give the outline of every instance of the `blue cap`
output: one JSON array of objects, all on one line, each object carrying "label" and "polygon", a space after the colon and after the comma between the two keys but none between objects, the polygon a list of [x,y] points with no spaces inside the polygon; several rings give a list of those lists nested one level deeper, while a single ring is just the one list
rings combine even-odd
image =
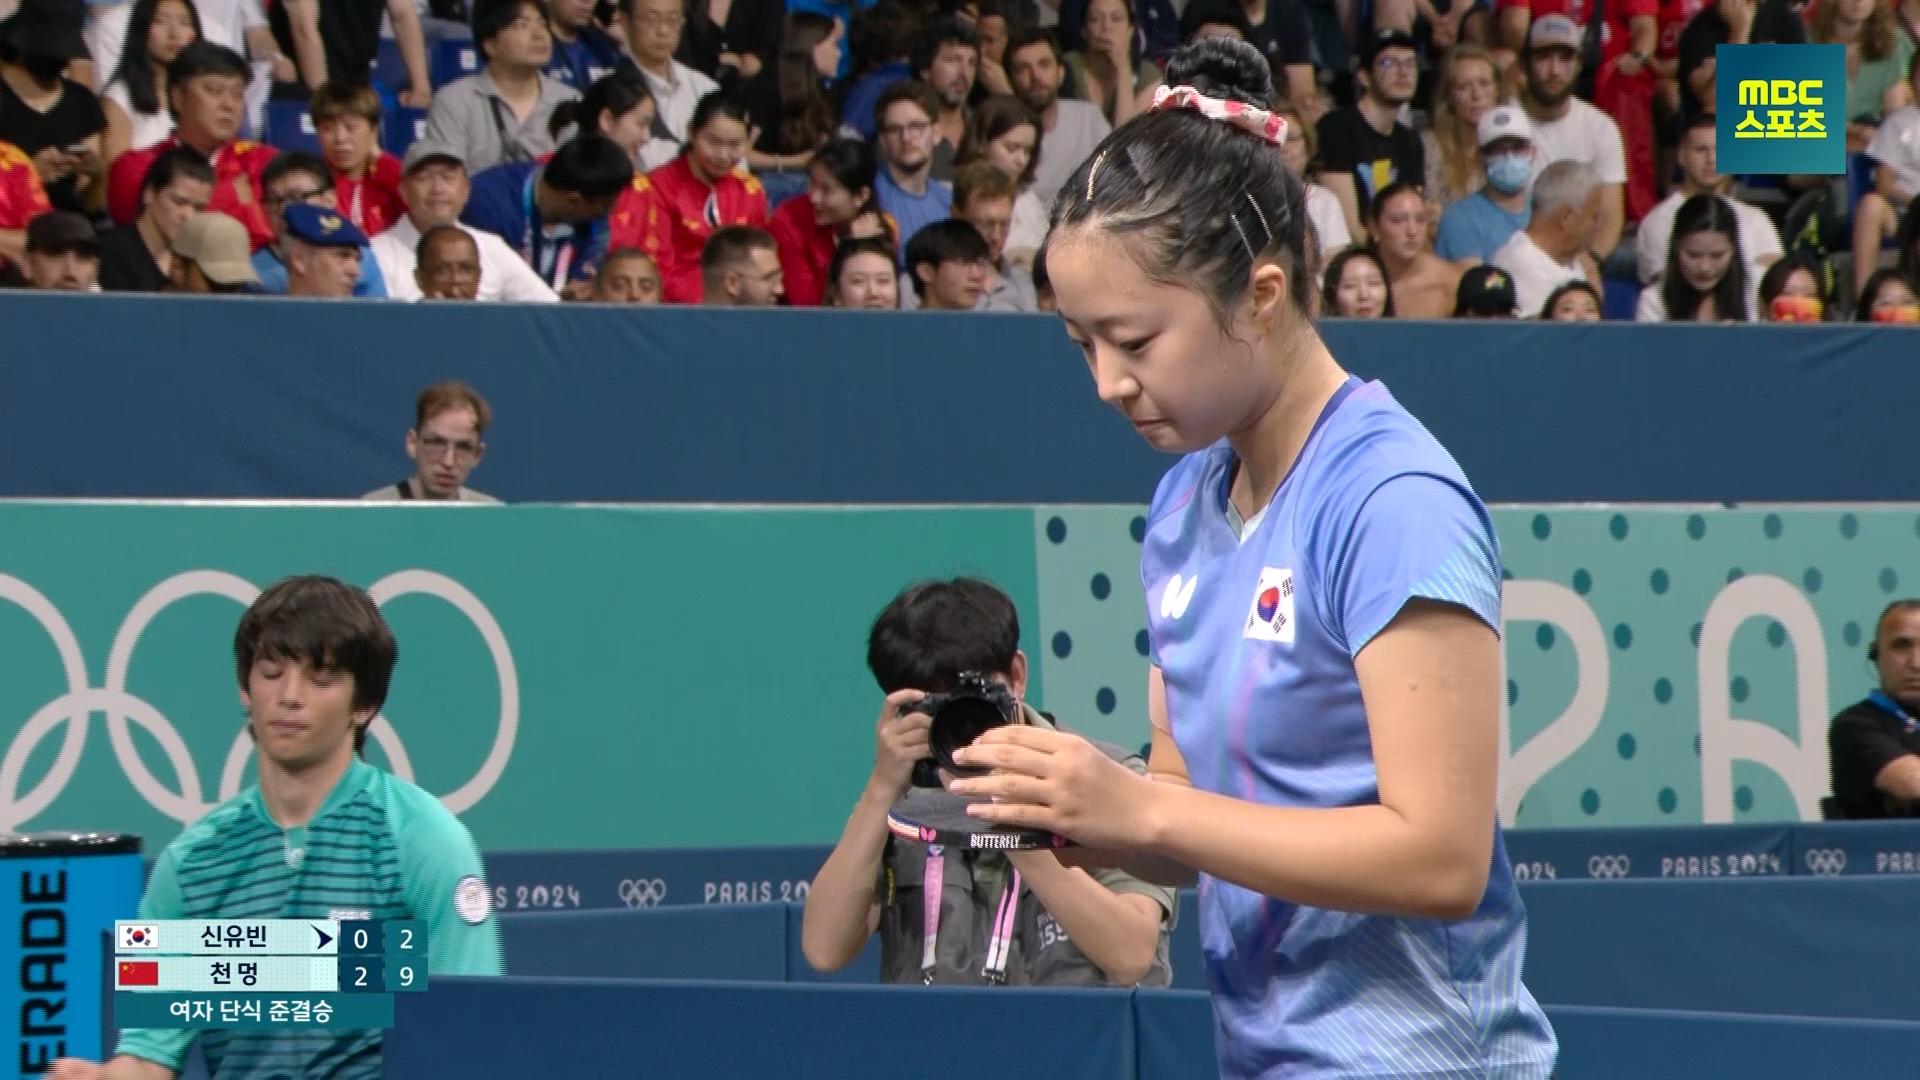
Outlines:
[{"label": "blue cap", "polygon": [[300,203],[286,206],[284,213],[289,235],[311,245],[330,247],[359,247],[367,244],[367,237],[347,217],[336,210]]}]

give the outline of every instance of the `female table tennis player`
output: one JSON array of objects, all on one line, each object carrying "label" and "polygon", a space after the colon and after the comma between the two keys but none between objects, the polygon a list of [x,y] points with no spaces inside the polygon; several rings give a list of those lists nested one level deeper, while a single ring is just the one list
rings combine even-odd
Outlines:
[{"label": "female table tennis player", "polygon": [[1491,519],[1449,453],[1378,384],[1354,379],[1331,356],[1309,320],[1303,192],[1279,153],[1285,123],[1263,111],[1273,92],[1262,57],[1239,40],[1204,39],[1176,55],[1154,108],[1112,132],[1058,195],[1044,258],[1069,335],[1084,350],[1101,398],[1125,414],[1153,447],[1185,452],[1152,498],[1142,559],[1152,645],[1150,778],[1133,774],[1073,735],[1014,725],[994,730],[963,752],[966,763],[993,769],[953,788],[995,798],[972,811],[986,821],[1049,829],[1086,847],[1084,866],[1103,860],[1160,881],[1199,873],[1200,918],[1223,1077],[1540,1078],[1550,1075],[1558,1046],[1545,1016],[1521,981],[1526,920],[1500,836],[1496,810],[1501,570]]}]

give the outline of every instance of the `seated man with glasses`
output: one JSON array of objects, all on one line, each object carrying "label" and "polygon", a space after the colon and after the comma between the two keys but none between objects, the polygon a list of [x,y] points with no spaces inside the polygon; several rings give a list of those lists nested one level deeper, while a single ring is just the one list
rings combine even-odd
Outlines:
[{"label": "seated man with glasses", "polygon": [[450,380],[432,385],[420,393],[416,407],[416,424],[407,434],[406,449],[417,465],[412,476],[362,496],[367,501],[426,501],[496,503],[500,500],[464,486],[485,450],[482,435],[491,422],[490,407],[474,389],[463,382]]}]

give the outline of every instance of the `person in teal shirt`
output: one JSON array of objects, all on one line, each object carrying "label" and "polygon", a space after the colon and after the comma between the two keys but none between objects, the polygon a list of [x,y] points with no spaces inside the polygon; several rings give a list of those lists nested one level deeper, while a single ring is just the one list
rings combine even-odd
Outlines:
[{"label": "person in teal shirt", "polygon": [[[234,646],[240,695],[258,751],[259,782],[218,806],[185,830],[159,857],[138,910],[142,920],[233,920],[258,919],[423,920],[428,925],[429,975],[503,975],[499,924],[490,907],[479,850],[467,830],[431,793],[361,760],[368,726],[385,702],[398,651],[393,634],[367,592],[328,577],[302,576],[285,579],[265,590],[240,620]],[[117,1056],[104,1064],[66,1058],[53,1064],[48,1080],[173,1080],[197,1037],[214,1080],[237,1080],[295,1075],[318,1080],[377,1080],[382,1076],[380,1031],[138,1030],[122,1031]]]}]

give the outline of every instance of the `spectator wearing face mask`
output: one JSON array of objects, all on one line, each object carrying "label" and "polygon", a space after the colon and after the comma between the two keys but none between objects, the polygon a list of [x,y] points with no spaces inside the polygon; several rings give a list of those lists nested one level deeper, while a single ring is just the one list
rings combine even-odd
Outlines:
[{"label": "spectator wearing face mask", "polygon": [[1639,296],[1636,321],[1744,322],[1752,319],[1748,284],[1741,249],[1738,220],[1731,206],[1714,194],[1692,195],[1680,207],[1674,221],[1667,265],[1657,287],[1646,288]]},{"label": "spectator wearing face mask", "polygon": [[1457,262],[1488,262],[1513,235],[1527,226],[1531,215],[1528,194],[1535,167],[1531,125],[1523,110],[1514,106],[1501,106],[1488,110],[1480,119],[1478,139],[1487,182],[1478,191],[1449,205],[1441,216],[1435,250],[1442,259]]},{"label": "spectator wearing face mask", "polygon": [[1867,279],[1855,307],[1855,321],[1888,324],[1920,324],[1920,286],[1908,279],[1898,269],[1885,269],[1876,272]]},{"label": "spectator wearing face mask", "polygon": [[1757,292],[1756,318],[1766,321],[1786,323],[1815,323],[1823,321],[1828,313],[1828,298],[1820,267],[1804,255],[1788,254],[1770,266],[1762,276]]},{"label": "spectator wearing face mask", "polygon": [[1543,169],[1533,187],[1531,199],[1532,213],[1527,227],[1516,232],[1494,255],[1490,263],[1507,271],[1513,277],[1522,318],[1537,317],[1549,292],[1567,281],[1586,280],[1598,291],[1600,274],[1590,254],[1592,242],[1601,222],[1606,189],[1592,168],[1576,161],[1558,161]]}]

